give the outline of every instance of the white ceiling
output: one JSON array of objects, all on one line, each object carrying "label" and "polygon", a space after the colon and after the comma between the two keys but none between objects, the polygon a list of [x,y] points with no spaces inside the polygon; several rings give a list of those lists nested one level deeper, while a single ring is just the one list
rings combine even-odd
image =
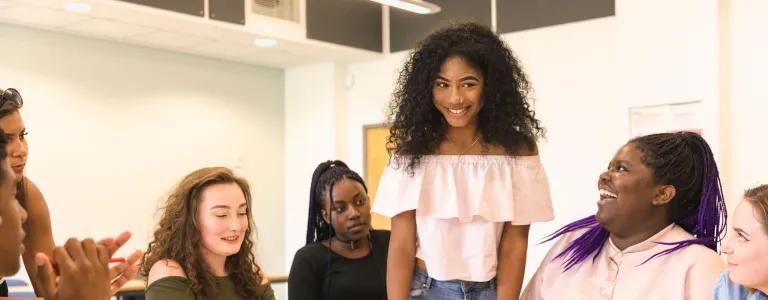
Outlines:
[{"label": "white ceiling", "polygon": [[[304,25],[275,19],[248,14],[245,26],[221,22],[212,20],[114,0],[72,0],[77,2],[89,4],[92,8],[89,12],[83,13],[71,12],[64,8],[66,0],[0,0],[0,22],[113,41],[179,52],[256,65],[282,68],[312,63],[333,61],[343,63],[374,59],[383,54],[339,45],[306,39]],[[254,39],[261,37],[273,38],[277,40],[277,46],[270,48],[259,47],[253,44]]]}]

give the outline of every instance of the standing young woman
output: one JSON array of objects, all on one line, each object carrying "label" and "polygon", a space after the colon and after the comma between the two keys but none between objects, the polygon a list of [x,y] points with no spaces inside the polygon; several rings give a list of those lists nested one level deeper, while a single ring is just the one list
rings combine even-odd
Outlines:
[{"label": "standing young woman", "polygon": [[714,291],[714,300],[768,300],[768,254],[768,214],[768,185],[762,185],[749,189],[744,193],[743,200],[736,207],[731,223],[732,234],[722,248],[727,257],[727,270],[721,274]]},{"label": "standing young woman", "polygon": [[289,299],[294,300],[353,300],[360,299],[387,300],[385,280],[389,231],[371,229],[370,199],[367,194],[367,188],[362,178],[340,160],[324,162],[318,165],[313,174],[310,190],[306,245],[296,252],[289,276]]},{"label": "standing young woman", "polygon": [[608,164],[607,170],[599,175],[596,186],[599,195],[596,214],[574,222],[555,232],[549,239],[560,238],[549,251],[523,293],[522,299],[538,300],[543,299],[687,299],[694,300],[710,298],[717,277],[724,265],[715,249],[725,230],[726,213],[717,166],[709,146],[700,135],[687,132],[648,135],[632,139],[618,150]]},{"label": "standing young woman", "polygon": [[[52,257],[55,246],[52,232],[50,214],[45,200],[40,190],[31,179],[24,175],[28,155],[27,130],[20,113],[23,101],[19,92],[12,88],[0,91],[0,127],[9,141],[6,147],[9,163],[16,176],[16,196],[21,206],[28,212],[28,218],[25,226],[27,233],[24,242],[26,250],[22,255],[25,267],[37,294],[43,294],[42,285],[38,282],[36,274],[37,268],[34,261],[36,254],[41,253]],[[113,279],[112,292],[117,292],[119,288],[134,276],[138,270],[135,264],[141,256],[141,251],[136,251],[127,257],[127,262],[115,264],[111,267],[110,272]],[[114,239],[110,238],[102,240],[98,243],[106,246],[112,256],[130,237],[130,233],[124,232]],[[0,283],[1,291],[5,283]]]},{"label": "standing young woman", "polygon": [[544,133],[528,102],[529,85],[520,65],[497,35],[480,24],[465,23],[438,30],[419,43],[402,69],[391,107],[391,127],[389,140],[393,158],[380,179],[374,211],[393,218],[387,269],[387,291],[390,299],[518,299],[521,288],[526,258],[529,224],[553,219],[553,215],[546,174],[538,156],[536,141]]},{"label": "standing young woman", "polygon": [[170,195],[165,204],[162,217],[145,254],[140,274],[147,278],[146,300],[184,300],[207,299],[238,300],[275,300],[274,293],[255,260],[254,243],[251,236],[255,229],[252,219],[252,203],[249,185],[244,179],[237,176],[229,169],[221,167],[199,169],[185,176]]}]

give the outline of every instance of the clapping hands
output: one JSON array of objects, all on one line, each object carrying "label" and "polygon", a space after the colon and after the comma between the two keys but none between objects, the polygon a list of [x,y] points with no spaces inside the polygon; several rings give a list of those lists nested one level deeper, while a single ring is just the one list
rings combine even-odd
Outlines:
[{"label": "clapping hands", "polygon": [[130,239],[131,233],[124,232],[114,238],[107,238],[95,243],[93,239],[88,238],[81,241],[71,237],[63,246],[57,246],[50,258],[42,253],[36,254],[35,261],[38,269],[36,277],[42,285],[41,296],[47,300],[108,299],[136,274],[138,270],[137,262],[142,256],[142,251],[135,251],[122,262],[109,267],[109,258]]}]

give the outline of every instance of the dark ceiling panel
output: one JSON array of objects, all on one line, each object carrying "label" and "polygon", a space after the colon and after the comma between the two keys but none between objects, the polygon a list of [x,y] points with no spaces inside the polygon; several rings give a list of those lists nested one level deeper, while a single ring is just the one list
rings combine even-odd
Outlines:
[{"label": "dark ceiling panel", "polygon": [[245,1],[239,0],[209,0],[209,11],[210,19],[244,25],[245,23]]},{"label": "dark ceiling panel", "polygon": [[307,0],[306,7],[307,31],[307,38],[339,44],[373,51],[382,52],[382,9],[381,5],[371,1],[363,0]]},{"label": "dark ceiling panel", "polygon": [[615,0],[497,0],[497,28],[500,33],[504,33],[555,25],[603,17],[615,16]]},{"label": "dark ceiling panel", "polygon": [[204,16],[204,0],[119,0],[121,1],[133,3],[178,12],[198,16]]},{"label": "dark ceiling panel", "polygon": [[[413,48],[417,42],[426,37],[428,34],[437,29],[453,22],[473,21],[491,27],[491,0],[429,0],[429,2],[439,5],[442,11],[432,15],[424,15],[412,13],[395,8],[390,8],[390,50],[393,52],[405,50]],[[499,0],[496,2],[502,2],[507,0]]]}]

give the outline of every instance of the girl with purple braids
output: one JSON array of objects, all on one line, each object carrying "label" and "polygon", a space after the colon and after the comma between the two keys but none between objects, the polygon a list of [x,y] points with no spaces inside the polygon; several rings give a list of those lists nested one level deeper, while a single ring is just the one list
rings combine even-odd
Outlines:
[{"label": "girl with purple braids", "polygon": [[725,231],[726,211],[717,167],[709,146],[700,135],[688,132],[647,135],[633,139],[618,150],[605,171],[598,178],[597,187],[599,191],[598,209],[596,214],[569,224],[549,236],[546,241],[560,238],[544,259],[523,293],[523,299],[710,299],[717,278],[724,265],[716,251]]}]

